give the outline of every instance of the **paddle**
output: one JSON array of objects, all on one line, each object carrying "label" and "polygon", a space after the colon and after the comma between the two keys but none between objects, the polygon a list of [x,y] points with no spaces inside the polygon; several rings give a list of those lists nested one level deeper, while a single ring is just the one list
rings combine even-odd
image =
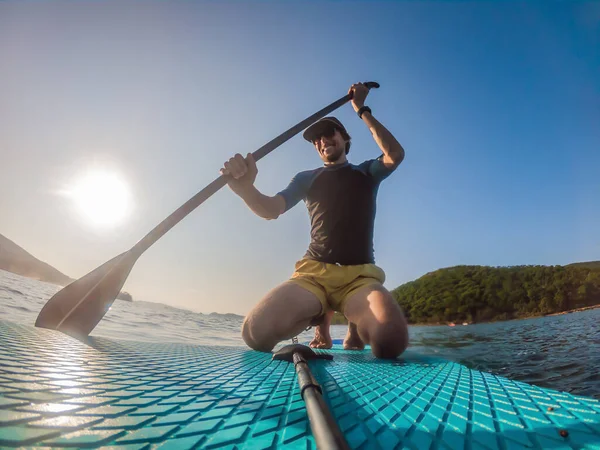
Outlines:
[{"label": "paddle", "polygon": [[[220,176],[195,195],[153,229],[129,250],[115,257],[81,278],[68,285],[49,299],[38,315],[35,326],[58,330],[78,337],[87,336],[104,316],[120,291],[126,279],[138,258],[152,245],[191,212],[228,183],[226,177]],[[349,93],[297,124],[255,151],[252,156],[258,161],[301,131],[347,102],[353,98]],[[367,88],[378,88],[379,84],[375,82],[365,82]]]},{"label": "paddle", "polygon": [[294,363],[296,370],[301,396],[305,403],[310,424],[318,449],[337,450],[344,450],[350,448],[338,425],[322,397],[322,389],[310,370],[307,360],[316,359],[323,359],[332,360],[334,356],[327,354],[317,354],[310,348],[301,344],[291,344],[283,347],[273,355],[272,360],[282,360]]}]

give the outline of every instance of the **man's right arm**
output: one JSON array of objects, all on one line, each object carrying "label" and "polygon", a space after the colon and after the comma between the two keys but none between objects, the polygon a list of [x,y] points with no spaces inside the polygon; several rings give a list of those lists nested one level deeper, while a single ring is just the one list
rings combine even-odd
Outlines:
[{"label": "man's right arm", "polygon": [[252,211],[260,217],[269,220],[277,219],[285,210],[286,204],[284,199],[281,195],[267,196],[262,193],[253,185],[238,194]]},{"label": "man's right arm", "polygon": [[259,216],[268,220],[275,219],[286,210],[286,201],[282,195],[278,195],[271,197],[262,194],[254,185],[258,170],[251,153],[249,153],[245,158],[238,154],[228,160],[220,171],[221,174],[226,177],[229,186],[233,192],[240,196],[252,211]]}]

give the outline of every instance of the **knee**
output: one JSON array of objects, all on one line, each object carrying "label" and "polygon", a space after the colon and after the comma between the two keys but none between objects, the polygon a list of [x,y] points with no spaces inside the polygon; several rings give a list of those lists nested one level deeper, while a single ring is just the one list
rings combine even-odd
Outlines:
[{"label": "knee", "polygon": [[408,346],[408,331],[406,322],[403,317],[398,319],[380,323],[370,332],[370,343],[374,357],[385,359],[391,359],[395,358],[404,352]]},{"label": "knee", "polygon": [[247,345],[254,350],[265,352],[271,352],[275,344],[272,340],[268,339],[268,335],[256,327],[250,317],[246,317],[243,322],[242,327],[242,338]]}]

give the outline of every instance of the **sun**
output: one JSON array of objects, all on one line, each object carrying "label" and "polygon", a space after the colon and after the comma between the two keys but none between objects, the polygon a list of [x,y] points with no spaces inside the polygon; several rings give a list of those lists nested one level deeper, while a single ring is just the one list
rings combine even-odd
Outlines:
[{"label": "sun", "polygon": [[75,181],[67,192],[79,212],[86,221],[92,225],[102,227],[113,226],[123,221],[131,210],[131,198],[129,186],[118,173],[110,170],[95,169],[85,174]]}]

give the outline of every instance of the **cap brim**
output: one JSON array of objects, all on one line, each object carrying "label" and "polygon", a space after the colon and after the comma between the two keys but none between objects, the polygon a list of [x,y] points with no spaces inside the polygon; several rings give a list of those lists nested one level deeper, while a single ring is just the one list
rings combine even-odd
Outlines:
[{"label": "cap brim", "polygon": [[322,135],[324,131],[333,126],[340,129],[340,124],[334,121],[327,118],[324,118],[310,126],[305,130],[303,134],[303,138],[308,141],[311,142],[318,136]]}]

